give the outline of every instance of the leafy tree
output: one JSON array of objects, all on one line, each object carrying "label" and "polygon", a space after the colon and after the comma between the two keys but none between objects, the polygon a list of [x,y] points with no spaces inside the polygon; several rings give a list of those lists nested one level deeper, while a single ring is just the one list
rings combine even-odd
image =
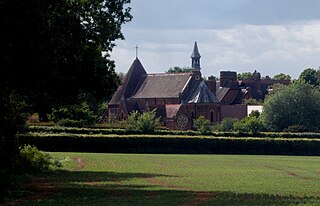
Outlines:
[{"label": "leafy tree", "polygon": [[318,106],[320,103],[320,91],[316,88],[309,84],[302,82],[298,81],[294,83],[284,87],[266,98],[263,111],[261,115],[261,118],[266,128],[270,130],[277,131],[282,131],[287,128],[293,126],[300,126],[306,128],[310,131],[318,131],[320,123],[320,107]]},{"label": "leafy tree", "polygon": [[202,115],[200,116],[196,119],[194,121],[194,125],[197,130],[201,132],[199,133],[205,134],[209,132],[210,132],[211,128],[210,123],[210,121],[203,116]]},{"label": "leafy tree", "polygon": [[40,118],[45,118],[52,107],[58,107],[62,105],[79,103],[79,97],[90,94],[101,101],[111,95],[115,90],[119,81],[114,70],[114,61],[110,60],[110,55],[117,39],[124,39],[121,29],[121,25],[131,20],[130,9],[126,6],[131,0],[95,0],[73,1],[69,0],[59,1],[51,1],[33,0],[27,1],[17,0],[1,1],[0,8],[2,31],[0,35],[0,132],[1,163],[3,169],[13,169],[12,158],[18,151],[14,138],[17,129],[16,125],[25,120],[22,114],[21,102],[26,102],[28,111],[39,112]]},{"label": "leafy tree", "polygon": [[239,73],[237,74],[237,78],[238,80],[251,79],[253,78],[253,73],[249,72],[242,72],[244,73]]},{"label": "leafy tree", "polygon": [[316,86],[320,86],[320,69],[317,70],[312,68],[307,68],[309,69],[305,69],[300,75],[298,79],[300,81],[302,81],[309,84]]},{"label": "leafy tree", "polygon": [[283,73],[279,73],[281,74],[277,74],[272,78],[275,80],[291,80],[291,76]]},{"label": "leafy tree", "polygon": [[170,68],[165,72],[168,73],[180,73],[189,72],[193,69],[186,67],[182,67],[184,68],[176,66],[172,68]]}]

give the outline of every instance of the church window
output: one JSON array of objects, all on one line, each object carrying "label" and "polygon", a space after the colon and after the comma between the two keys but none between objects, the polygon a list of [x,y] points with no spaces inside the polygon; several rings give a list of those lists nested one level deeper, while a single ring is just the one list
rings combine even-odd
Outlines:
[{"label": "church window", "polygon": [[177,124],[180,126],[184,126],[188,123],[188,119],[186,115],[182,114],[178,116],[177,120]]},{"label": "church window", "polygon": [[214,111],[212,109],[210,112],[210,118],[212,124],[214,121]]}]

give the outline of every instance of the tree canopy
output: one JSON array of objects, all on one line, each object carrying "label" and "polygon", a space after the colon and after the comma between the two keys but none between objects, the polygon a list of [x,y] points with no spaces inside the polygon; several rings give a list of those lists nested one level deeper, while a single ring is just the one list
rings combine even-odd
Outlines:
[{"label": "tree canopy", "polygon": [[244,73],[239,73],[237,74],[237,78],[238,80],[251,79],[253,78],[253,73],[249,72],[242,72]]},{"label": "tree canopy", "polygon": [[281,73],[279,74],[274,75],[273,79],[276,80],[291,80],[291,76],[287,74]]},{"label": "tree canopy", "polygon": [[312,68],[308,68],[304,70],[300,75],[298,79],[300,81],[302,81],[309,84],[316,86],[320,86],[320,69],[317,70]]},{"label": "tree canopy", "polygon": [[297,82],[291,84],[275,91],[265,99],[263,113],[262,111],[261,117],[264,124],[267,129],[275,131],[282,131],[287,128],[294,126],[304,127],[309,131],[318,131],[320,128],[320,109],[318,105],[320,104],[320,91],[315,87],[309,84],[302,82],[297,81]]},{"label": "tree canopy", "polygon": [[[131,21],[130,7],[126,6],[131,0],[86,0],[80,1],[66,0],[58,1],[50,0],[46,1],[38,0],[7,0],[0,3],[1,26],[0,41],[0,119],[0,149],[7,148],[12,149],[13,139],[16,124],[24,119],[20,112],[22,103],[35,111],[42,113],[48,112],[55,105],[69,104],[76,102],[84,96],[91,95],[98,99],[108,98],[115,90],[119,81],[114,69],[115,65],[114,61],[110,59],[110,55],[117,39],[124,39],[121,29],[122,24]],[[2,152],[0,159],[4,159]]]}]

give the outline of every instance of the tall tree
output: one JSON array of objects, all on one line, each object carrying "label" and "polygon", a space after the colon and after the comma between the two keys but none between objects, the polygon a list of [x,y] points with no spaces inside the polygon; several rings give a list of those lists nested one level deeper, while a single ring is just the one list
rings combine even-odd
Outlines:
[{"label": "tall tree", "polygon": [[298,81],[287,86],[283,86],[281,89],[279,88],[270,95],[266,99],[264,103],[264,108],[261,117],[266,127],[270,130],[281,131],[289,127],[296,126],[302,127],[310,131],[319,131],[320,127],[320,107],[318,106],[320,103],[320,91],[315,87],[309,84],[302,82]]},{"label": "tall tree", "polygon": [[[0,20],[2,28],[0,35],[0,124],[0,149],[4,148],[8,150],[4,155],[12,156],[12,150],[15,148],[12,141],[17,122],[21,122],[23,117],[19,109],[22,101],[28,104],[29,108],[44,114],[49,111],[52,106],[76,102],[82,96],[90,94],[101,100],[111,95],[116,88],[119,80],[114,70],[114,61],[110,59],[110,55],[117,39],[124,39],[121,29],[122,25],[131,20],[130,9],[127,5],[131,0],[85,0],[81,1],[71,0],[8,0],[0,2]],[[15,118],[11,114],[16,114]],[[3,157],[0,158],[3,162]]]},{"label": "tall tree", "polygon": [[308,68],[304,70],[300,75],[298,79],[299,80],[312,85],[316,86],[320,86],[320,69],[317,70],[312,68]]}]

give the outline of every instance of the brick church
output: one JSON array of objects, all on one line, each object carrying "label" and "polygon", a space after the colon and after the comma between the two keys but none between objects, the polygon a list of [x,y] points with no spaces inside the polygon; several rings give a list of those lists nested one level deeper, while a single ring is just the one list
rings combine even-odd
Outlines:
[{"label": "brick church", "polygon": [[255,71],[252,79],[237,81],[237,72],[229,71],[220,71],[220,81],[213,77],[206,80],[202,78],[201,73],[200,60],[201,56],[198,49],[197,42],[195,42],[191,56],[191,71],[184,73],[164,73],[148,74],[138,58],[135,59],[128,71],[123,77],[120,85],[112,97],[108,104],[108,112],[109,118],[114,118],[120,120],[125,120],[132,111],[137,111],[141,112],[156,109],[156,116],[161,117],[161,121],[168,129],[180,129],[184,130],[193,128],[193,120],[197,118],[201,115],[208,119],[211,123],[219,122],[226,117],[231,117],[240,119],[247,116],[247,106],[242,104],[244,99],[254,99],[259,100],[264,98],[268,91],[269,86],[276,83],[289,84],[289,81],[283,80],[261,79],[261,74]]}]

